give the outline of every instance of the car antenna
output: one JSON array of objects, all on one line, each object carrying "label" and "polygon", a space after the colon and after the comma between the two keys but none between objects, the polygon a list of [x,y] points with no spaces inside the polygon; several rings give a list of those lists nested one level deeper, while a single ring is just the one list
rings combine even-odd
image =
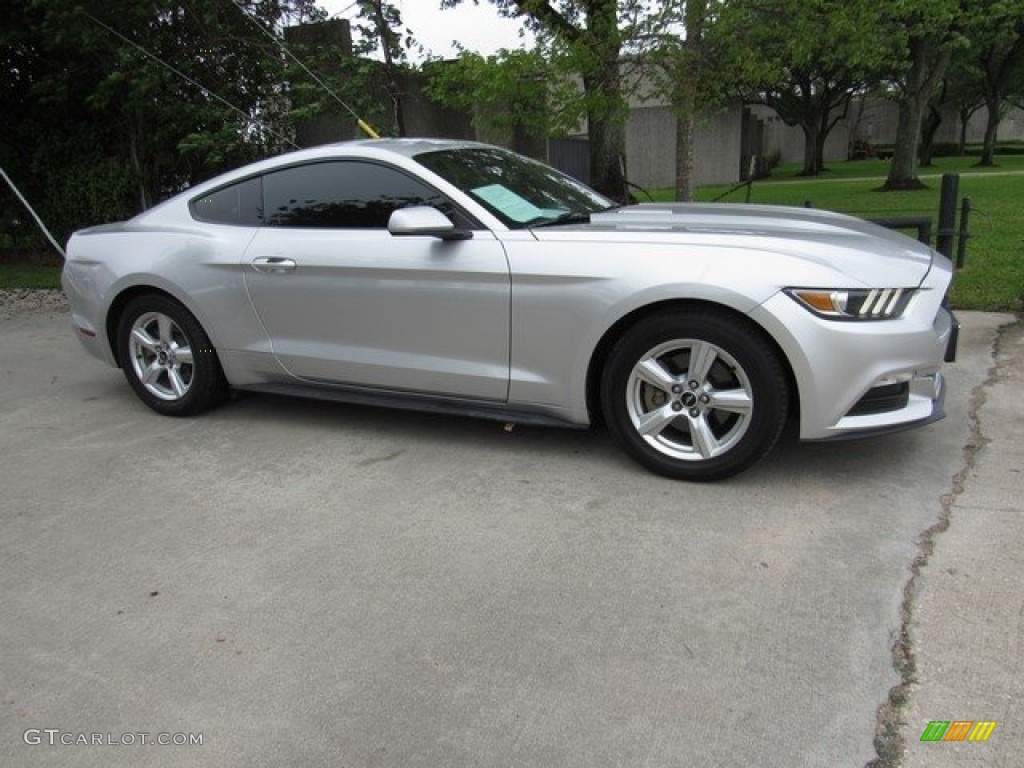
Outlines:
[{"label": "car antenna", "polygon": [[[213,98],[244,117],[248,123],[256,122],[252,116],[229,102],[184,73],[174,67],[132,40],[111,27],[88,12],[83,10],[82,13],[110,33],[131,46],[199,89],[205,94]],[[300,149],[299,145],[287,136],[272,129],[263,122],[264,129],[273,136],[289,144],[296,149]]]},{"label": "car antenna", "polygon": [[61,247],[30,204],[7,174],[1,166],[0,173],[1,174],[16,196],[29,212],[38,226],[55,249],[66,259],[65,251]]},{"label": "car antenna", "polygon": [[273,32],[265,27],[254,17],[248,14],[238,0],[230,0],[239,12],[275,43],[280,49],[285,54],[297,64],[341,106],[355,119],[360,129],[364,131],[370,138],[379,139],[380,135],[345,102],[319,77],[291,52],[282,40]]}]

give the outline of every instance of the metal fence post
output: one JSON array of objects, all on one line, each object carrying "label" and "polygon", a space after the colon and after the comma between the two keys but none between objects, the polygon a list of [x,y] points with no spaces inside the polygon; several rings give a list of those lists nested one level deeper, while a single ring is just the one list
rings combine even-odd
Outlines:
[{"label": "metal fence post", "polygon": [[962,201],[960,219],[959,235],[957,247],[956,266],[957,269],[963,268],[965,263],[967,241],[970,237],[969,232],[969,217],[971,209],[971,204],[970,197],[964,197]]},{"label": "metal fence post", "polygon": [[956,232],[955,225],[959,175],[954,173],[945,173],[942,177],[942,181],[938,221],[938,227],[936,243],[936,250],[952,260],[953,254],[953,243]]}]

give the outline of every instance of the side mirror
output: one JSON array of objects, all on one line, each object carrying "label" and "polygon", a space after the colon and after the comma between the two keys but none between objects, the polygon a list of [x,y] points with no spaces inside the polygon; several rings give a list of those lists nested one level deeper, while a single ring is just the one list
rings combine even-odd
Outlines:
[{"label": "side mirror", "polygon": [[442,240],[463,240],[472,238],[472,232],[468,230],[458,229],[445,215],[435,208],[428,206],[415,206],[395,210],[391,215],[388,222],[388,231],[394,236],[428,236],[438,238]]}]

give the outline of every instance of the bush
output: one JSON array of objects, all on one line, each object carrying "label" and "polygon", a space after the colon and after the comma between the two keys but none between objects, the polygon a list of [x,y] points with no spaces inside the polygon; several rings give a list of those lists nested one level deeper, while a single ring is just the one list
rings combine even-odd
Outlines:
[{"label": "bush", "polygon": [[773,170],[779,166],[781,162],[781,150],[775,149],[760,156],[756,156],[756,160],[754,168],[754,179],[758,179],[767,178],[771,176]]}]

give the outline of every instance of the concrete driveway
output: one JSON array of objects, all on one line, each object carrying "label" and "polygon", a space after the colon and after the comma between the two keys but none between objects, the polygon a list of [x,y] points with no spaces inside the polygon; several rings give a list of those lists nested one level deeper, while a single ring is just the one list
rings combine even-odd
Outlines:
[{"label": "concrete driveway", "polygon": [[791,440],[755,469],[722,484],[690,485],[657,478],[630,462],[604,434],[540,429],[251,395],[196,420],[163,419],[140,405],[119,373],[86,356],[59,315],[39,313],[0,319],[0,762],[9,766],[671,766],[862,766],[875,758],[879,708],[899,681],[891,648],[902,627],[901,606],[920,535],[939,520],[973,432],[968,403],[989,375],[995,329],[1007,316],[967,314],[959,362],[949,369],[948,419],[923,430],[854,444],[798,445]]}]

